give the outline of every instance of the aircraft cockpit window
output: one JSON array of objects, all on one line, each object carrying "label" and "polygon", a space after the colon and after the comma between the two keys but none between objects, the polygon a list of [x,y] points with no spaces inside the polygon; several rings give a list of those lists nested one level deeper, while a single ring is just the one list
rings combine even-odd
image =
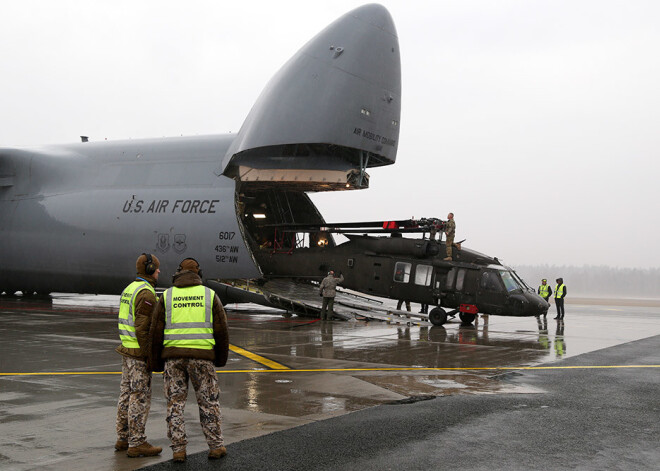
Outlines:
[{"label": "aircraft cockpit window", "polygon": [[430,286],[432,277],[433,267],[426,265],[419,265],[416,267],[415,278],[415,284],[422,286]]},{"label": "aircraft cockpit window", "polygon": [[493,291],[502,291],[502,286],[498,276],[496,272],[486,271],[482,273],[480,284],[481,288],[486,290]]},{"label": "aircraft cockpit window", "polygon": [[510,292],[515,290],[519,290],[523,289],[523,288],[512,275],[509,271],[500,271],[500,274],[505,286],[507,291]]},{"label": "aircraft cockpit window", "polygon": [[410,263],[402,262],[397,262],[395,266],[394,279],[395,282],[407,283],[410,278],[411,269],[412,265]]}]

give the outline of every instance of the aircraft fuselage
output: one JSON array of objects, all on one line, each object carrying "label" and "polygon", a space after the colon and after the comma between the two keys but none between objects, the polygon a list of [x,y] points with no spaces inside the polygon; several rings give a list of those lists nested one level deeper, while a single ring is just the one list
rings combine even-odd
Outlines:
[{"label": "aircraft fuselage", "polygon": [[[181,138],[76,144],[39,151],[7,151],[1,154],[5,164],[12,163],[15,184],[0,188],[0,214],[2,219],[0,253],[3,268],[0,272],[0,288],[8,291],[119,293],[133,273],[130,261],[143,252],[155,253],[161,261],[161,272],[172,274],[185,256],[197,259],[211,277],[257,277],[260,273],[246,246],[236,212],[236,182],[217,171],[219,155],[224,155],[232,136],[211,136],[197,138]],[[45,170],[43,162],[51,163]]]}]

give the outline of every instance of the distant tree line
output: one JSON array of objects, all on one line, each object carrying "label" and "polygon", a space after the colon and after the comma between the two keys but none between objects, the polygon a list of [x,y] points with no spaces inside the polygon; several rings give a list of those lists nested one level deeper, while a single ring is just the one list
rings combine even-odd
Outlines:
[{"label": "distant tree line", "polygon": [[544,265],[540,266],[522,265],[514,268],[529,285],[536,289],[540,284],[542,279],[546,278],[553,291],[556,284],[555,280],[559,277],[563,278],[569,294],[578,296],[609,297],[614,297],[618,296],[636,298],[660,298],[660,268],[643,269],[623,268],[618,268],[607,266],[554,266]]}]

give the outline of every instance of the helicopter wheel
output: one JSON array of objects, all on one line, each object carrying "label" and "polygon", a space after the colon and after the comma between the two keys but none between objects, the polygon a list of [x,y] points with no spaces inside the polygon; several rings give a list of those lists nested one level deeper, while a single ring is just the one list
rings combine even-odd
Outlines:
[{"label": "helicopter wheel", "polygon": [[464,313],[460,313],[459,316],[463,324],[472,324],[477,316],[474,314]]},{"label": "helicopter wheel", "polygon": [[435,326],[442,326],[447,320],[447,313],[440,307],[435,307],[430,311],[429,315],[429,319],[431,323]]}]

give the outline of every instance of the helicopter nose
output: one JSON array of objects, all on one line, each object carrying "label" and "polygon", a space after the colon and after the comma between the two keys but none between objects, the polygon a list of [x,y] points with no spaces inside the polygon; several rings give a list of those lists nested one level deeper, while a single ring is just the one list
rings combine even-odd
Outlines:
[{"label": "helicopter nose", "polygon": [[544,300],[542,300],[538,302],[537,306],[539,313],[539,315],[543,315],[547,314],[548,310],[549,310],[550,304]]},{"label": "helicopter nose", "polygon": [[531,300],[528,296],[528,305],[531,312],[534,316],[544,315],[548,312],[550,305],[549,303],[539,296],[535,294]]}]

